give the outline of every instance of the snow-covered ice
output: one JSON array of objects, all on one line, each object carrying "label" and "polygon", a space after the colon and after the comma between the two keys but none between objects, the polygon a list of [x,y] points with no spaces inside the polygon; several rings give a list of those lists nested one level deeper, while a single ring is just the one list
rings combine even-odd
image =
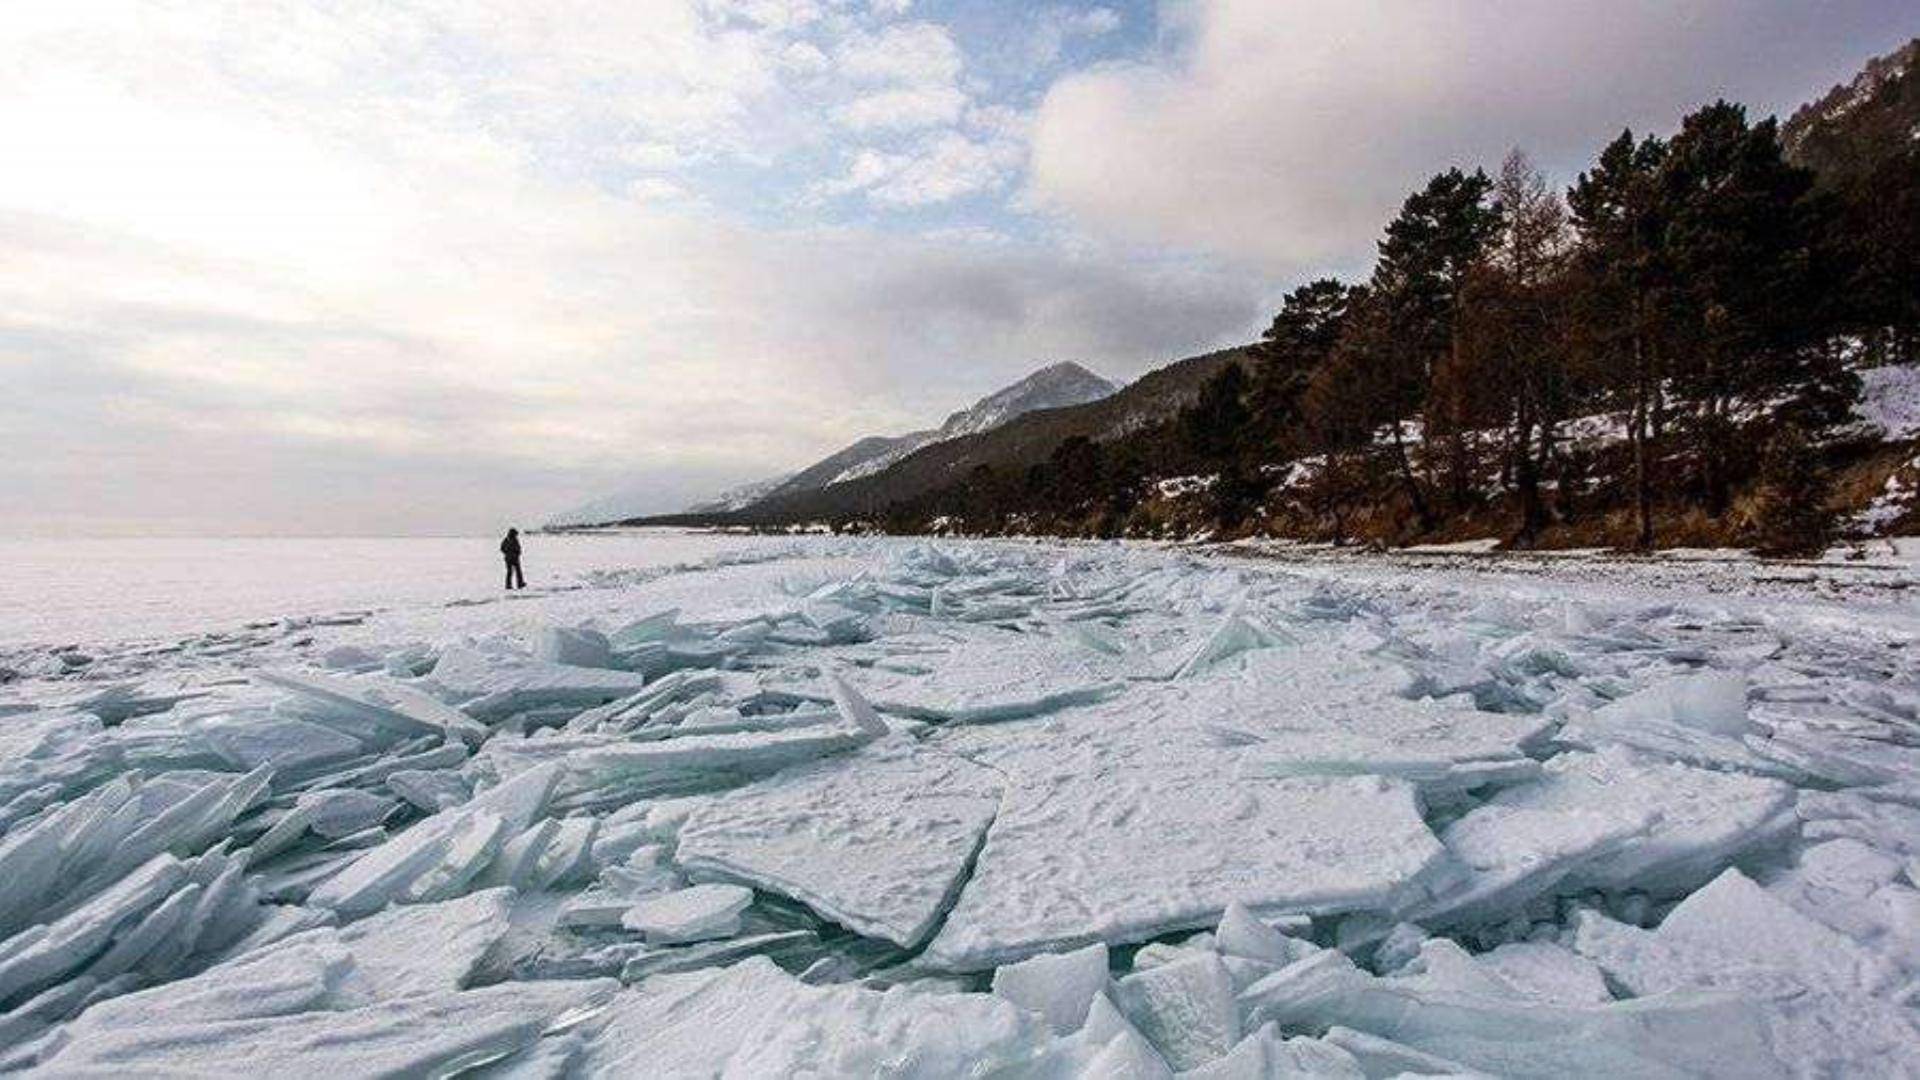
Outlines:
[{"label": "snow-covered ice", "polygon": [[928,950],[929,962],[960,970],[977,970],[1042,952],[1100,940],[1129,944],[1177,930],[1212,926],[1236,899],[1258,911],[1322,913],[1392,907],[1401,891],[1436,859],[1440,847],[1420,818],[1412,788],[1401,782],[1373,777],[1276,779],[1223,777],[1216,769],[1183,771],[1127,771],[1012,787],[986,841],[972,878]]},{"label": "snow-covered ice", "polygon": [[0,1068],[57,1075],[224,1073],[824,1076],[1906,1075],[1920,1056],[1920,625],[1907,601],[1733,586],[1714,560],[1568,571],[1342,559],[1252,562],[1133,547],[820,539],[731,543],[716,557],[492,605],[400,607],[154,647],[88,641],[85,665],[15,650],[0,698]]}]

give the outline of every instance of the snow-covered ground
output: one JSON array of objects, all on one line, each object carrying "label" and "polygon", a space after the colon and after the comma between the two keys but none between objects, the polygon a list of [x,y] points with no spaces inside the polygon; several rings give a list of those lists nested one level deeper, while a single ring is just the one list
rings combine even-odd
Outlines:
[{"label": "snow-covered ground", "polygon": [[[0,650],[32,644],[97,644],[233,631],[250,622],[330,617],[402,606],[491,602],[502,597],[498,536],[455,538],[70,539],[0,539]],[[525,566],[535,593],[594,584],[604,576],[623,581],[642,570],[665,567],[755,545],[749,538],[666,529],[643,529],[525,537]]]},{"label": "snow-covered ground", "polygon": [[699,564],[645,570],[496,604],[416,604],[138,647],[89,642],[85,665],[22,649],[7,660],[25,675],[0,690],[0,1068],[88,1074],[816,1076],[1897,1076],[1920,1060],[1920,619],[1891,557],[1879,569],[1808,565],[1779,578],[1731,560],[1502,559],[1446,550],[1381,559],[1310,550],[1199,554],[1134,547],[813,539],[751,542]]}]

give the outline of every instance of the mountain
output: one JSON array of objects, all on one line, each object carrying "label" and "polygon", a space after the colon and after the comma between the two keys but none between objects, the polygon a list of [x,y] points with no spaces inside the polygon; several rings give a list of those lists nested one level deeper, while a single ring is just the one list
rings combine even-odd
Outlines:
[{"label": "mountain", "polygon": [[1890,54],[1870,61],[1852,82],[1833,87],[1827,94],[1797,110],[1781,129],[1782,146],[1791,159],[1816,171],[1829,181],[1843,183],[1866,175],[1886,159],[1911,150],[1920,138],[1920,75],[1915,72],[1920,60],[1920,37]]},{"label": "mountain", "polygon": [[[1120,387],[1076,363],[1064,362],[1047,366],[947,417],[941,427],[892,436],[868,436],[796,472],[731,488],[668,518],[714,518],[739,512],[760,503],[797,496],[879,473],[902,459],[930,445],[989,431],[1023,414],[1096,401],[1114,394]],[[609,495],[553,517],[547,524],[564,527],[632,521],[654,516],[644,490]]]},{"label": "mountain", "polygon": [[747,483],[724,490],[712,499],[689,507],[686,513],[722,513],[740,510],[760,500],[787,482],[793,474],[782,474],[775,477]]},{"label": "mountain", "polygon": [[545,521],[547,528],[561,528],[589,526],[636,518],[651,512],[657,492],[641,489],[623,489],[553,515]]},{"label": "mountain", "polygon": [[1027,413],[1093,402],[1114,394],[1120,387],[1074,362],[1061,362],[1042,369],[950,415],[939,428],[892,436],[868,436],[796,473],[766,494],[766,502],[784,499],[880,473],[902,459],[930,445],[991,430]]},{"label": "mountain", "polygon": [[[942,429],[958,431],[998,419],[996,424],[922,444],[879,470],[806,489],[783,487],[731,519],[756,524],[878,513],[892,503],[926,494],[965,477],[975,468],[1017,469],[1043,462],[1068,438],[1080,436],[1106,443],[1170,419],[1196,399],[1203,384],[1229,364],[1246,358],[1245,348],[1235,348],[1173,362],[1108,395],[1086,402],[1061,407],[1032,409],[1009,416],[996,410],[1006,406],[999,393],[952,417]],[[1073,380],[1067,374],[1049,375],[1065,365],[1056,365],[1001,394],[1041,378],[1042,385]]]},{"label": "mountain", "polygon": [[924,445],[934,432],[922,431],[900,436],[868,436],[791,475],[786,481],[768,493],[767,498],[795,495],[824,488],[849,472],[858,469],[865,463],[889,456],[898,446],[907,446],[909,450]]}]

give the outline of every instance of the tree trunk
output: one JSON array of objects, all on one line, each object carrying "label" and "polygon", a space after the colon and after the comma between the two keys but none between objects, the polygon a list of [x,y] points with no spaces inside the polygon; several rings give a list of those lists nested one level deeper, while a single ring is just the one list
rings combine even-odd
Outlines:
[{"label": "tree trunk", "polygon": [[1430,531],[1434,525],[1434,519],[1414,472],[1404,443],[1400,421],[1395,419],[1392,423],[1393,443],[1403,487],[1406,491],[1422,532]]},{"label": "tree trunk", "polygon": [[1651,550],[1654,545],[1652,513],[1650,453],[1651,372],[1647,370],[1646,351],[1640,336],[1636,334],[1634,342],[1636,380],[1630,427],[1633,448],[1638,526],[1636,545],[1640,550]]}]

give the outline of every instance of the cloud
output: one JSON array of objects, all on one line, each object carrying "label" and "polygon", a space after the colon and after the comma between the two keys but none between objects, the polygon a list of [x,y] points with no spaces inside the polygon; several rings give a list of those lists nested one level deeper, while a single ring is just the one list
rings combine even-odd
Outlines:
[{"label": "cloud", "polygon": [[906,130],[951,124],[959,119],[967,103],[967,96],[956,88],[947,86],[925,86],[882,91],[862,96],[842,107],[836,115],[845,127],[861,132]]},{"label": "cloud", "polygon": [[1788,107],[1850,71],[1867,55],[1896,43],[1885,0],[1845,0],[1819,5],[1727,0],[1535,3],[1530,0],[1437,0],[1421,3],[1350,0],[1277,4],[1260,0],[1182,0],[1161,5],[1166,49],[1143,60],[1070,74],[1053,85],[1035,114],[1030,196],[1092,229],[1241,258],[1282,276],[1327,267],[1364,267],[1371,240],[1404,194],[1431,173],[1451,165],[1492,164],[1517,143],[1567,175],[1624,125],[1669,130],[1685,108],[1726,94],[1768,109]]},{"label": "cloud", "polygon": [[[1049,360],[1078,359],[1118,379],[1251,332],[1278,284],[1306,264],[1361,262],[1386,212],[1410,184],[1453,160],[1493,160],[1518,141],[1552,164],[1576,161],[1621,123],[1669,125],[1681,104],[1720,92],[1786,104],[1845,75],[1871,49],[1866,0],[1807,7],[1727,0],[1572,7],[1517,3],[1275,5],[1244,0],[1167,0],[1156,19],[1102,8],[1018,7],[1004,20],[956,15],[950,28],[904,2],[845,0],[203,0],[16,0],[0,48],[0,344],[1,498],[11,531],[486,531],[640,483],[668,510],[728,484],[792,467],[865,433],[918,427]],[[1068,75],[1036,98],[1057,67],[1130,42],[1147,54]],[[1052,32],[1038,58],[1008,27]]]},{"label": "cloud", "polygon": [[950,125],[960,119],[970,100],[959,84],[964,67],[962,52],[946,28],[928,22],[891,24],[873,32],[854,33],[841,42],[836,51],[838,73],[861,90],[834,112],[839,124],[859,133],[905,131]]},{"label": "cloud", "polygon": [[850,79],[872,83],[913,86],[946,85],[956,81],[964,68],[962,55],[950,32],[942,26],[927,22],[891,24],[876,32],[856,34],[845,40],[837,51],[840,68]]},{"label": "cloud", "polygon": [[[669,510],[735,481],[792,467],[864,433],[916,427],[1052,358],[1080,358],[1121,377],[1244,330],[1257,317],[1256,287],[1191,268],[1116,263],[1031,242],[981,242],[731,218],[704,205],[698,169],[762,137],[758,113],[795,91],[774,74],[793,42],[742,20],[663,5],[647,39],[759,58],[731,75],[688,71],[676,55],[651,70],[585,31],[521,18],[505,4],[497,28],[460,7],[437,48],[458,52],[409,67],[392,54],[428,47],[414,9],[386,12],[400,25],[359,45],[371,7],[331,22],[290,4],[303,64],[280,67],[256,51],[286,48],[273,34],[229,36],[215,18],[162,27],[106,12],[96,23],[50,13],[35,47],[0,65],[0,141],[34,168],[0,170],[0,367],[10,384],[0,420],[10,442],[0,481],[12,531],[368,532],[478,530],[529,519],[639,481]],[[909,204],[1006,183],[1012,150],[937,132],[883,158],[861,186],[877,200]],[[705,104],[599,101],[598,83],[712,94]],[[977,110],[962,122],[986,139],[1015,120]],[[952,72],[932,48],[903,71]],[[696,115],[717,127],[687,135]]]},{"label": "cloud", "polygon": [[1027,37],[1026,45],[1028,65],[1043,69],[1059,60],[1067,45],[1077,39],[1096,38],[1115,32],[1124,23],[1121,15],[1112,8],[1101,6],[1082,9],[1062,6],[1044,9],[1037,15]]},{"label": "cloud", "polygon": [[876,204],[904,207],[928,206],[997,190],[1008,184],[1024,155],[1021,146],[1008,140],[992,138],[977,140],[951,130],[933,137],[910,152],[894,154],[868,149],[855,155],[844,177],[821,184],[820,193],[832,195],[860,192]]}]

